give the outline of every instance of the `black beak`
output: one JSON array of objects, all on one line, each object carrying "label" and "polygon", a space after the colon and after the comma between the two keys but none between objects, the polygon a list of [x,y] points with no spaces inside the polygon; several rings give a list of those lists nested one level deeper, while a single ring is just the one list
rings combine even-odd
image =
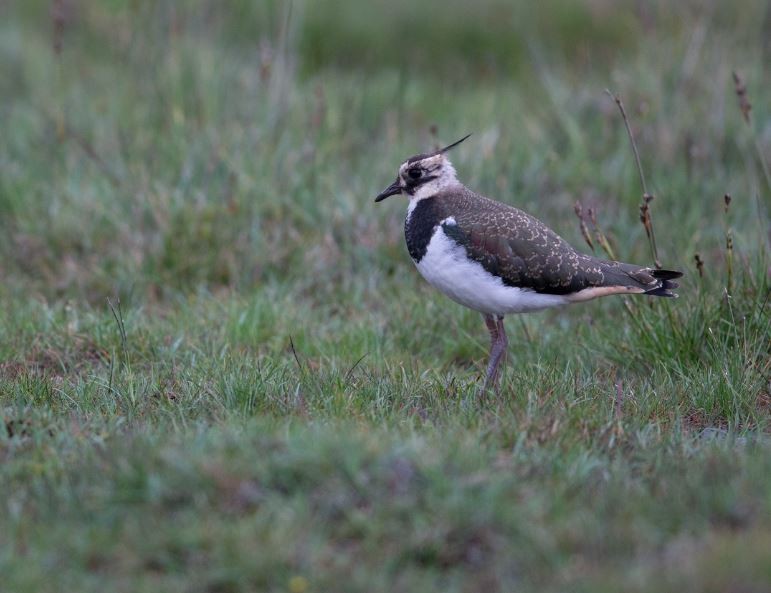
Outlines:
[{"label": "black beak", "polygon": [[390,196],[402,193],[402,189],[399,182],[398,176],[395,181],[384,190],[375,198],[374,202],[379,202]]}]

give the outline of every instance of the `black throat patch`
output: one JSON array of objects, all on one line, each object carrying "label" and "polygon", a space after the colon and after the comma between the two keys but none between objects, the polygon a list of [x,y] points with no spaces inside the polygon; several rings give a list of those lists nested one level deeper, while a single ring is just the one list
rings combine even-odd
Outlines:
[{"label": "black throat patch", "polygon": [[440,207],[440,201],[435,197],[429,197],[420,200],[405,223],[405,237],[408,250],[411,257],[418,264],[426,253],[428,245],[440,222],[444,217]]}]

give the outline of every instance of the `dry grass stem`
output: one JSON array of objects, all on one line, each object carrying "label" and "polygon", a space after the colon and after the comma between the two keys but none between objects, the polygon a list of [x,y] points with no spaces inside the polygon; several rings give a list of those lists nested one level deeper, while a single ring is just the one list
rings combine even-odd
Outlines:
[{"label": "dry grass stem", "polygon": [[694,254],[694,261],[700,278],[704,278],[704,262],[699,253]]},{"label": "dry grass stem", "polygon": [[726,273],[727,275],[725,291],[730,297],[733,287],[733,233],[728,220],[728,216],[733,197],[730,194],[726,193],[723,198],[725,219],[725,238],[726,260]]},{"label": "dry grass stem", "polygon": [[655,198],[648,191],[637,145],[621,98],[606,88],[606,93],[614,100],[620,112],[632,147],[643,193],[643,197],[640,209],[640,219],[645,229],[649,242],[655,266],[660,269],[662,266],[658,257],[655,234],[650,212],[650,202]]},{"label": "dry grass stem", "polygon": [[771,173],[761,145],[756,135],[752,129],[752,120],[751,115],[752,105],[749,99],[746,83],[739,73],[735,69],[732,73],[735,91],[738,99],[740,111],[745,122],[752,131],[753,142],[757,157],[763,171],[768,188],[771,189]]},{"label": "dry grass stem", "polygon": [[574,209],[575,213],[579,220],[580,229],[582,236],[594,254],[595,249],[588,226],[587,226],[583,216],[583,208],[580,202],[578,200],[575,204]]},{"label": "dry grass stem", "polygon": [[732,76],[734,83],[735,91],[739,101],[739,107],[746,124],[751,124],[751,112],[752,106],[747,94],[746,84],[740,75],[736,71],[732,71]]},{"label": "dry grass stem", "polygon": [[587,211],[588,216],[593,226],[596,240],[601,248],[611,260],[617,260],[616,254],[602,228],[599,226],[596,214],[596,210],[593,208],[588,208]]}]

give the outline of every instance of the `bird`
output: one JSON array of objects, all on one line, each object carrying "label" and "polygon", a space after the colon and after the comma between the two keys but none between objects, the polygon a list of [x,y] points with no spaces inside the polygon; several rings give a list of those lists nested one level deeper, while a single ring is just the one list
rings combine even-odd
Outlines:
[{"label": "bird", "polygon": [[640,294],[659,297],[674,297],[682,272],[607,260],[579,252],[540,220],[508,204],[490,199],[471,190],[460,181],[447,153],[468,138],[470,134],[443,148],[413,156],[401,163],[395,181],[376,196],[375,203],[400,194],[409,197],[404,229],[408,253],[425,280],[454,301],[482,314],[490,337],[490,348],[483,390],[492,387],[499,392],[499,369],[506,356],[508,341],[503,322],[505,315],[525,313],[587,301],[610,295]]}]

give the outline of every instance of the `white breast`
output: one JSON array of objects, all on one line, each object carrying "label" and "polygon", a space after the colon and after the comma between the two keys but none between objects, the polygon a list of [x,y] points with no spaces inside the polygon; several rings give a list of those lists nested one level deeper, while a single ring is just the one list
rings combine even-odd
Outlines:
[{"label": "white breast", "polygon": [[[540,294],[532,290],[506,286],[501,279],[487,272],[482,265],[468,258],[465,249],[447,236],[440,226],[431,238],[425,255],[416,265],[422,276],[431,284],[456,302],[483,313],[501,315],[535,311],[567,304],[569,299],[561,295]],[[455,220],[449,219],[446,221],[452,224]]]}]

